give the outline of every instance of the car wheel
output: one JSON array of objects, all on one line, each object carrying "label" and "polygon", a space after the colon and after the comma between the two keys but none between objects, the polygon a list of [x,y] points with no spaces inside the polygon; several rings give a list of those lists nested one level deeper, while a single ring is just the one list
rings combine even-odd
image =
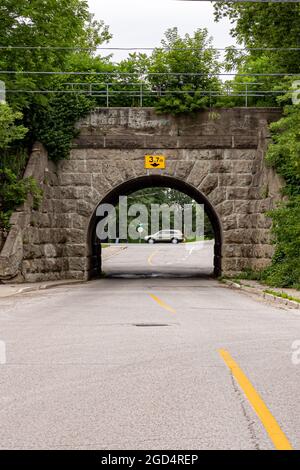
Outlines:
[{"label": "car wheel", "polygon": [[151,238],[148,240],[148,244],[154,244],[155,242],[153,238]]},{"label": "car wheel", "polygon": [[172,244],[177,244],[178,243],[178,239],[176,238],[174,238],[171,240]]}]

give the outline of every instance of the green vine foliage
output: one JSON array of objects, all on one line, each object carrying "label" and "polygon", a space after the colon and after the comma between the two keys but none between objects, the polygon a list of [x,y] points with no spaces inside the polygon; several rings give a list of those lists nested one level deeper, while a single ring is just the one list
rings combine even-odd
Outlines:
[{"label": "green vine foliage", "polygon": [[276,247],[272,265],[263,272],[263,279],[270,285],[280,287],[292,287],[300,289],[300,265],[299,261],[300,255],[300,195],[296,196],[292,196],[289,201],[270,213],[273,221],[273,230],[276,242]]},{"label": "green vine foliage", "polygon": [[48,152],[49,158],[56,161],[69,157],[72,140],[77,136],[78,132],[75,127],[76,122],[81,118],[88,114],[95,105],[93,100],[83,95],[69,94],[59,96],[55,96],[50,99],[44,107],[39,106],[35,109],[32,121],[33,133],[35,139],[43,143]]},{"label": "green vine foliage", "polygon": [[201,93],[197,92],[193,94],[185,93],[178,97],[177,95],[167,97],[163,97],[157,102],[156,107],[156,112],[160,114],[165,113],[173,114],[174,115],[186,113],[192,113],[208,107],[209,105],[209,98],[205,96],[201,96]]},{"label": "green vine foliage", "polygon": [[290,196],[300,195],[300,105],[287,105],[284,109],[284,115],[279,121],[272,123],[270,127],[273,139],[273,143],[269,146],[267,156],[267,161],[272,164],[280,175],[284,178],[286,185],[284,192]]},{"label": "green vine foliage", "polygon": [[29,194],[33,197],[33,206],[37,207],[41,198],[41,190],[36,181],[32,178],[28,178],[22,179],[23,170],[27,159],[27,153],[25,149],[18,147],[17,142],[23,139],[29,130],[24,126],[16,123],[22,118],[21,112],[14,112],[12,108],[6,104],[1,104],[0,109],[0,229],[4,229],[8,230],[10,226],[10,218],[12,213],[16,207],[26,201]]},{"label": "green vine foliage", "polygon": [[27,200],[28,195],[32,195],[33,204],[33,208],[37,209],[41,201],[42,195],[42,191],[35,179],[32,177],[21,179],[11,170],[6,168],[4,169],[0,169],[0,226],[8,230],[10,226],[9,220],[16,206],[20,205]]},{"label": "green vine foliage", "polygon": [[276,209],[270,213],[273,221],[273,230],[275,237],[276,247],[272,265],[263,273],[263,277],[268,284],[281,287],[285,287],[290,286],[300,288],[300,178],[300,105],[287,105],[284,109],[284,116],[278,121],[270,125],[273,139],[273,143],[269,146],[266,158],[267,160],[285,180],[285,186],[282,191],[289,198],[288,201],[284,202]]},{"label": "green vine foliage", "polygon": [[12,141],[21,140],[23,139],[28,131],[23,125],[16,125],[14,121],[22,119],[22,113],[13,111],[13,110],[8,104],[4,103],[0,103],[0,150],[2,150],[9,146]]}]

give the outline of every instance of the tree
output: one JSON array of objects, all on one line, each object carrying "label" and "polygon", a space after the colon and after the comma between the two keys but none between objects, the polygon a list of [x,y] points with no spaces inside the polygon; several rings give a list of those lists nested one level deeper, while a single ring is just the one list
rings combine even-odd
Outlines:
[{"label": "tree", "polygon": [[[215,17],[217,21],[224,17],[228,17],[233,25],[231,32],[232,36],[236,38],[239,44],[245,45],[249,48],[294,48],[299,47],[300,29],[300,3],[276,3],[256,2],[252,3],[248,2],[243,3],[223,2],[220,3],[216,2],[215,7]],[[269,58],[270,63],[276,62],[279,68],[286,72],[300,72],[299,51],[282,51],[270,50],[265,53],[260,50],[252,50],[250,55],[258,57],[265,55]]]},{"label": "tree", "polygon": [[[215,4],[215,17],[217,21],[224,17],[229,17],[233,26],[230,33],[236,38],[238,44],[249,49],[245,51],[239,52],[233,47],[227,49],[226,60],[226,70],[236,70],[241,74],[249,74],[249,76],[237,77],[230,83],[233,91],[240,92],[245,90],[245,82],[252,83],[247,88],[259,96],[248,99],[249,105],[264,106],[276,106],[276,97],[280,95],[280,90],[288,89],[289,80],[283,75],[290,73],[300,73],[299,50],[292,49],[299,47],[300,29],[300,3],[249,3],[229,3],[224,2]],[[235,105],[242,105],[242,99],[236,98]],[[259,76],[254,74],[284,74],[281,76],[277,75]],[[259,93],[265,90],[269,93]]]},{"label": "tree", "polygon": [[[102,21],[95,21],[88,8],[87,0],[33,0],[29,2],[21,2],[14,0],[2,0],[0,7],[0,43],[2,47],[0,59],[0,69],[16,73],[1,74],[1,79],[5,81],[7,92],[8,101],[12,108],[22,112],[24,116],[23,123],[28,128],[27,141],[23,144],[29,148],[31,144],[39,135],[45,134],[41,128],[45,123],[45,119],[41,120],[39,125],[36,118],[38,110],[52,116],[55,112],[55,105],[61,114],[60,97],[66,106],[66,97],[58,93],[54,101],[52,93],[45,93],[49,90],[55,92],[68,88],[64,84],[71,81],[69,75],[47,75],[47,72],[76,71],[77,67],[84,67],[86,72],[94,68],[93,61],[98,68],[101,62],[100,58],[94,56],[97,46],[111,37],[107,28]],[[74,121],[81,115],[73,104],[69,107],[75,111]],[[29,74],[25,72],[46,72],[46,74]],[[104,58],[103,65],[108,63]],[[63,127],[63,122],[61,118],[60,122]],[[74,100],[72,95],[69,100]]]},{"label": "tree", "polygon": [[[94,52],[97,46],[111,37],[106,26],[101,22],[95,21],[88,9],[88,3],[84,0],[70,0],[66,1],[56,0],[32,0],[28,2],[21,2],[17,0],[2,0],[0,7],[0,21],[1,25],[0,36],[0,45],[9,47],[30,46],[37,49],[4,49],[1,53],[0,63],[1,69],[8,70],[29,71],[42,71],[60,70],[65,66],[67,58],[74,53],[71,48],[81,47],[89,49],[90,52]],[[54,47],[58,49],[50,49]]]},{"label": "tree", "polygon": [[[245,55],[241,56],[231,49],[227,55],[227,68],[237,68],[239,72],[248,73],[300,73],[299,51],[292,49],[299,47],[300,29],[300,3],[255,3],[224,3],[215,5],[215,12],[217,20],[224,16],[229,17],[233,24],[232,34],[240,44],[244,44],[249,48],[253,48]],[[289,197],[288,201],[282,202],[279,207],[270,214],[273,220],[273,229],[276,247],[272,264],[261,276],[271,285],[300,287],[300,185],[300,106],[291,103],[291,92],[278,98],[277,103],[284,106],[284,115],[278,122],[271,124],[273,142],[268,149],[266,159],[285,180],[284,194]],[[287,77],[272,77],[258,77],[264,89],[276,91],[292,88],[292,79]],[[247,81],[249,77],[235,79],[232,86],[236,86]],[[261,104],[269,104],[277,101],[264,98]],[[258,99],[253,97],[253,103],[259,103]],[[287,52],[281,48],[291,48]]]},{"label": "tree", "polygon": [[285,179],[286,185],[284,190],[287,195],[300,195],[300,105],[285,105],[284,112],[282,119],[270,125],[273,141],[269,146],[267,155],[267,159]]},{"label": "tree", "polygon": [[0,193],[0,228],[9,229],[9,220],[15,206],[23,203],[26,199],[28,194],[32,194],[35,205],[39,202],[41,196],[41,192],[36,182],[31,178],[19,179],[16,169],[5,168],[9,162],[10,156],[7,150],[10,146],[14,149],[15,142],[23,139],[28,130],[22,125],[18,125],[14,122],[22,118],[21,112],[14,112],[7,104],[3,103],[0,106]]},{"label": "tree", "polygon": [[208,29],[198,29],[191,37],[188,33],[183,37],[180,36],[176,27],[166,31],[165,37],[161,42],[162,47],[155,49],[150,59],[149,76],[148,80],[153,90],[155,90],[160,98],[156,106],[157,110],[161,112],[169,112],[174,114],[195,111],[214,102],[210,95],[220,90],[221,83],[217,75],[219,73],[221,65],[218,59],[218,54],[212,45],[212,38],[208,36]]},{"label": "tree", "polygon": [[[38,187],[32,179],[21,180],[32,142],[39,137],[48,149],[50,158],[56,159],[66,157],[74,132],[74,123],[87,112],[94,103],[86,97],[73,94],[51,94],[65,88],[64,82],[70,81],[69,75],[30,74],[26,72],[76,71],[78,65],[87,71],[94,68],[93,62],[98,68],[102,62],[100,58],[95,56],[96,47],[103,42],[109,40],[110,35],[104,23],[95,21],[88,9],[87,0],[34,0],[30,1],[2,0],[0,6],[0,42],[1,46],[0,69],[11,73],[2,73],[0,79],[5,82],[9,106],[1,106],[0,113],[0,226],[8,227],[10,214],[15,207],[26,199],[28,193],[39,195]],[[106,67],[108,62],[104,58],[103,63]],[[15,120],[20,121],[17,126]],[[53,145],[53,139],[57,145]]]},{"label": "tree", "polygon": [[22,125],[17,125],[14,121],[22,119],[22,113],[18,112],[14,112],[9,105],[4,103],[0,104],[0,150],[6,148],[14,141],[18,140],[22,140],[26,134],[28,130]]}]

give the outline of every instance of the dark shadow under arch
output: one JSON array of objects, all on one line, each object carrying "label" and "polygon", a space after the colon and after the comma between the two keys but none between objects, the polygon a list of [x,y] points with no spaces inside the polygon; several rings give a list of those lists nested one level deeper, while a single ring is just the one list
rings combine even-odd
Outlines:
[{"label": "dark shadow under arch", "polygon": [[214,252],[214,276],[220,276],[222,272],[222,232],[220,220],[214,208],[205,195],[188,183],[175,177],[160,175],[147,175],[135,178],[122,183],[108,193],[98,204],[91,219],[88,232],[89,262],[89,270],[88,277],[91,278],[99,277],[101,273],[101,245],[97,242],[96,233],[96,227],[99,219],[96,215],[96,210],[99,204],[104,203],[115,205],[119,203],[119,196],[125,196],[142,189],[153,187],[165,187],[174,189],[186,194],[192,198],[198,203],[204,205],[205,211],[209,218],[213,228],[215,237]]}]

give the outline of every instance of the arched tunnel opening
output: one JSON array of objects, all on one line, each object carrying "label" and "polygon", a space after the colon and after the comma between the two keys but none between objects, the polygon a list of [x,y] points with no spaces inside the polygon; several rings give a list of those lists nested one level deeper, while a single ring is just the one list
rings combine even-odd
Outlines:
[{"label": "arched tunnel opening", "polygon": [[[222,233],[220,220],[214,208],[206,196],[188,183],[177,178],[161,175],[148,175],[129,180],[117,186],[106,195],[98,204],[91,218],[88,233],[89,259],[89,278],[97,278],[103,275],[115,277],[151,277],[156,276],[169,277],[199,277],[213,275],[217,277],[222,274]],[[192,240],[186,238],[184,225],[181,232],[184,238],[183,243],[177,243],[178,233],[174,234],[173,226],[169,230],[160,230],[154,234],[150,227],[139,224],[137,236],[134,241],[127,235],[126,239],[119,237],[118,226],[114,240],[110,239],[108,233],[105,238],[99,239],[99,222],[103,222],[107,213],[99,215],[99,206],[106,207],[110,205],[118,210],[120,199],[127,197],[129,202],[136,203],[141,195],[146,196],[151,188],[150,196],[161,193],[158,189],[165,189],[164,193],[172,196],[172,200],[178,205],[177,194],[181,203],[190,201],[197,206],[201,206],[205,215],[203,237]],[[125,248],[127,253],[112,257],[113,262],[105,261],[104,250],[113,244],[120,250]],[[159,264],[158,259],[165,257],[169,261]],[[135,263],[131,264],[133,259],[139,259],[139,266]],[[155,255],[160,248],[161,250],[160,256]],[[203,267],[203,259],[207,260]],[[161,243],[167,240],[171,243]],[[144,256],[139,256],[142,251]]]}]

